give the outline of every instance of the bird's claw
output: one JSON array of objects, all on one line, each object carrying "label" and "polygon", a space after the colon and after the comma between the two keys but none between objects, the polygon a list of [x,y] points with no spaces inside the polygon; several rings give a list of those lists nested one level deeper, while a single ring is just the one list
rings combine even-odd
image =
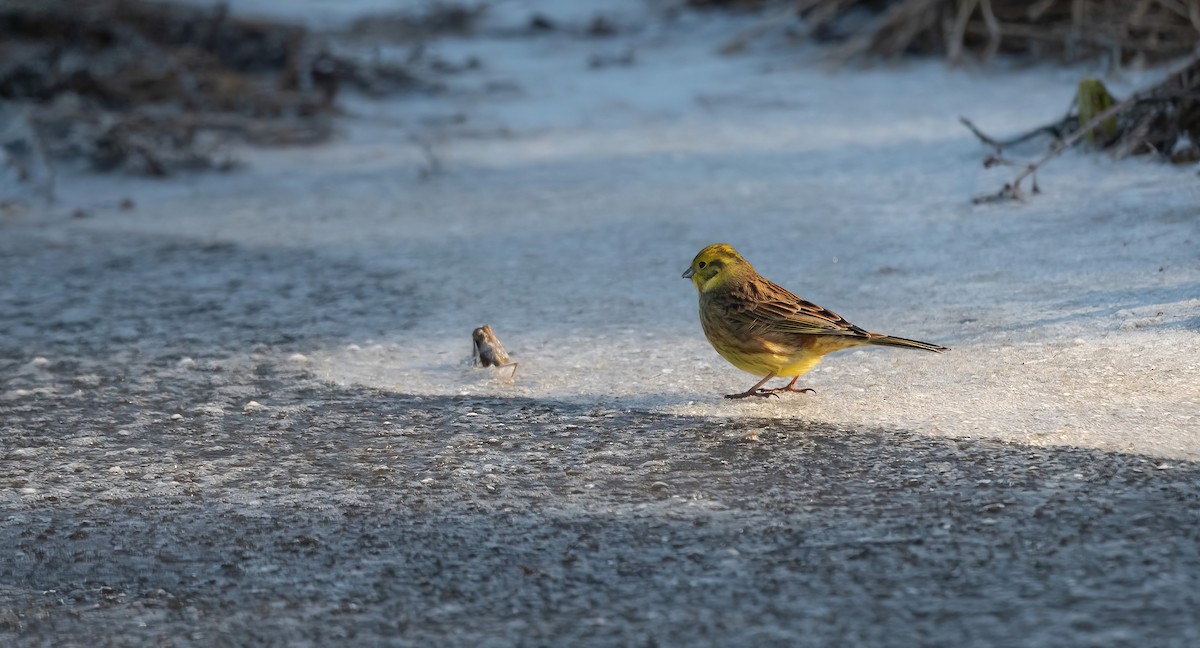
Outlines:
[{"label": "bird's claw", "polygon": [[767,397],[774,396],[778,397],[777,390],[769,390],[760,388],[760,389],[748,391],[742,393],[725,395],[725,398],[730,399],[741,399],[753,396],[766,398]]},{"label": "bird's claw", "polygon": [[724,395],[728,399],[744,399],[752,396],[765,398],[772,396],[779,397],[780,392],[809,393],[816,393],[814,389],[810,388],[797,388],[790,386],[775,388],[763,388],[753,389],[743,393]]},{"label": "bird's claw", "polygon": [[814,389],[810,388],[796,388],[789,386],[785,387],[768,389],[762,389],[761,391],[777,394],[780,392],[809,393],[816,393]]}]

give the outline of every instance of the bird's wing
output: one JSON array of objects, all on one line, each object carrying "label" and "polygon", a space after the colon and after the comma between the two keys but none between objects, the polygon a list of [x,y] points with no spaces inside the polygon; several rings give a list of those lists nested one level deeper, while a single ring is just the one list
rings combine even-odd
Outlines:
[{"label": "bird's wing", "polygon": [[803,299],[778,285],[760,277],[757,281],[748,281],[730,293],[732,309],[730,314],[755,331],[760,333],[815,334],[870,338],[872,334],[849,322],[834,312]]}]

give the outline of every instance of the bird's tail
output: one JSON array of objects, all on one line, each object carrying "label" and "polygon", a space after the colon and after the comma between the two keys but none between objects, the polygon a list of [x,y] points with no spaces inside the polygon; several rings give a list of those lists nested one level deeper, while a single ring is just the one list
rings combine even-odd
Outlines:
[{"label": "bird's tail", "polygon": [[868,339],[867,343],[871,345],[917,349],[939,353],[951,350],[947,347],[930,343],[908,339],[878,334],[871,334],[874,336]]}]

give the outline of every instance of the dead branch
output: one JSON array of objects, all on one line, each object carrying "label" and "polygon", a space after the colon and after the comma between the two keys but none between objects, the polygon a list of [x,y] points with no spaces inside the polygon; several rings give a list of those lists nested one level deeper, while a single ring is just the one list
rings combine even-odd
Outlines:
[{"label": "dead branch", "polygon": [[[1200,111],[1189,98],[1200,86],[1200,54],[1196,54],[1188,62],[1157,85],[1131,95],[1094,115],[1066,137],[1056,141],[1048,151],[1038,159],[1028,165],[998,192],[975,197],[972,201],[977,204],[1021,198],[1021,182],[1034,174],[1044,165],[1103,125],[1114,124],[1116,119],[1136,107],[1143,107],[1143,114],[1134,117],[1134,125],[1107,142],[1105,146],[1115,146],[1120,153],[1133,152],[1138,147],[1147,146],[1167,156],[1172,152],[1154,142],[1173,142],[1181,134],[1193,135],[1185,129],[1189,126],[1196,129]],[[1150,138],[1152,123],[1174,115],[1175,121],[1168,124],[1168,139]],[[986,143],[995,147],[1001,143],[983,134],[966,119],[961,121]]]},{"label": "dead branch", "polygon": [[[832,59],[840,65],[852,58],[889,58],[911,53],[939,52],[955,63],[972,55],[986,61],[1001,53],[1031,56],[1041,61],[1051,55],[1068,62],[1112,56],[1114,66],[1133,61],[1160,62],[1188,55],[1200,39],[1200,3],[1193,0],[1160,0],[1120,1],[1102,0],[890,0],[792,0],[767,14],[760,22],[733,37],[720,51],[731,54],[792,20],[802,21],[803,38],[816,36],[841,43]],[[875,17],[866,26],[859,23],[864,12]]]},{"label": "dead branch", "polygon": [[1055,142],[1051,149],[1035,162],[1031,163],[997,193],[979,196],[972,200],[977,204],[1011,199],[1021,200],[1020,184],[1024,179],[1034,173],[1043,165],[1059,155],[1065,150],[1091,132],[1109,118],[1117,115],[1134,104],[1137,100],[1135,95],[1112,106],[1095,117],[1065,139]]},{"label": "dead branch", "polygon": [[775,13],[768,16],[749,28],[736,35],[724,44],[718,51],[722,54],[731,54],[742,51],[749,42],[792,20],[798,15],[810,7],[821,2],[823,0],[796,0]]}]

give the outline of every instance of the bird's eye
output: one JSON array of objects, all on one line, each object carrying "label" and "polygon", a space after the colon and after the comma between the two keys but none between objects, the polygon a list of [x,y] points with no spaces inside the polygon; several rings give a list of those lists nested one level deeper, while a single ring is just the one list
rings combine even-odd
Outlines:
[{"label": "bird's eye", "polygon": [[702,262],[704,261],[697,263],[697,267],[702,269],[703,268],[707,265],[706,262]]}]

